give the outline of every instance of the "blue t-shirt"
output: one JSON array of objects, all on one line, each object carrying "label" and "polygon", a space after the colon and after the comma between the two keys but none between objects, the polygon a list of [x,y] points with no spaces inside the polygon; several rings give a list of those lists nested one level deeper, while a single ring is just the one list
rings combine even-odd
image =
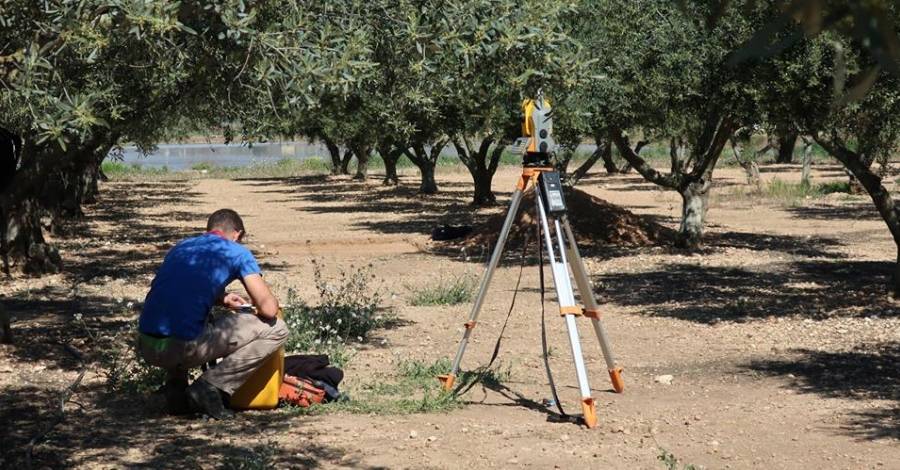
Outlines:
[{"label": "blue t-shirt", "polygon": [[162,336],[169,336],[184,340],[193,340],[201,334],[209,311],[232,281],[260,272],[259,266],[251,252],[244,246],[211,233],[206,233],[180,242],[167,254],[152,283],[139,320],[139,330],[143,333]]}]

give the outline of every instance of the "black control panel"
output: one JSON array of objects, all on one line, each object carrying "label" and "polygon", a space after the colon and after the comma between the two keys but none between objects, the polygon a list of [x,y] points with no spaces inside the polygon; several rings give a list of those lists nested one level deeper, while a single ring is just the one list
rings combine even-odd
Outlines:
[{"label": "black control panel", "polygon": [[549,214],[561,214],[566,212],[566,207],[564,199],[562,183],[558,172],[542,172],[539,177],[540,193],[542,200],[546,210]]}]

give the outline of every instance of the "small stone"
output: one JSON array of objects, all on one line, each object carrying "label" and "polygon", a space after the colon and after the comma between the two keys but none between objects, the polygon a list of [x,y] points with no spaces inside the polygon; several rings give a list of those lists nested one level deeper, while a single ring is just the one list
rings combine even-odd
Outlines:
[{"label": "small stone", "polygon": [[417,431],[413,430],[409,432],[409,439],[415,439],[419,436],[418,435]]},{"label": "small stone", "polygon": [[708,445],[709,445],[713,447],[716,447],[720,445],[720,444],[718,441],[714,440],[710,441],[709,440]]},{"label": "small stone", "polygon": [[560,440],[564,442],[569,440],[570,438],[568,434],[564,434],[560,436]]},{"label": "small stone", "polygon": [[662,375],[656,376],[654,380],[658,383],[665,385],[671,385],[672,382],[674,378],[672,375],[666,374]]},{"label": "small stone", "polygon": [[516,465],[519,463],[518,459],[514,458],[510,458],[512,459],[507,460],[507,463],[511,465]]},{"label": "small stone", "polygon": [[430,436],[425,440],[430,443],[436,441],[437,439],[437,437],[435,436]]}]

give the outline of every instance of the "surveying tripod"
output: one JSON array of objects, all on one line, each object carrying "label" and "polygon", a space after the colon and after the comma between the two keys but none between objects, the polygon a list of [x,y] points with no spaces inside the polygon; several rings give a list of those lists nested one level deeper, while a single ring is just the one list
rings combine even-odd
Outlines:
[{"label": "surveying tripod", "polygon": [[[503,252],[512,225],[517,215],[525,192],[530,189],[535,192],[536,222],[540,224],[543,238],[549,259],[559,306],[560,315],[564,317],[580,390],[584,422],[589,429],[597,425],[595,402],[592,398],[575,318],[582,316],[590,319],[604,356],[613,388],[618,394],[623,392],[622,368],[617,366],[606,331],[600,319],[599,309],[567,215],[559,173],[549,166],[544,156],[549,145],[545,146],[541,139],[547,140],[551,131],[549,113],[544,118],[541,112],[549,108],[540,95],[536,101],[527,100],[525,104],[525,134],[532,137],[531,144],[523,162],[523,171],[516,185],[505,220],[483,277],[473,306],[449,374],[439,376],[445,390],[452,390],[467,345],[474,329],[491,281]],[[573,277],[584,307],[577,307],[571,281]],[[532,108],[529,114],[529,101]]]}]

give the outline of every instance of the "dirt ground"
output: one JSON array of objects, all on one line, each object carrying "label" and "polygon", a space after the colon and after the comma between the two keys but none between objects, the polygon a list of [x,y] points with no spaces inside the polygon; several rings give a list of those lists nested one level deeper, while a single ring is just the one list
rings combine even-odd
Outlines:
[{"label": "dirt ground", "polygon": [[[528,268],[499,359],[512,373],[502,387],[476,388],[465,397],[466,407],[449,413],[385,416],[344,414],[302,417],[278,411],[241,413],[230,423],[167,417],[147,397],[107,395],[101,372],[93,365],[65,409],[65,419],[32,451],[34,468],[89,467],[213,468],[262,444],[276,442],[275,465],[281,468],[663,468],[661,448],[686,463],[712,468],[900,468],[900,307],[885,294],[896,253],[888,232],[865,197],[833,195],[788,207],[764,199],[738,196],[743,180],[739,170],[723,169],[717,172],[704,251],[695,255],[668,248],[583,247],[617,359],[625,369],[626,392],[613,394],[598,345],[586,321],[579,324],[600,423],[594,430],[555,421],[541,401],[550,396],[541,360],[537,269]],[[399,189],[382,187],[376,174],[366,184],[323,175],[284,179],[117,182],[103,184],[101,200],[59,241],[67,266],[63,273],[37,279],[20,277],[1,283],[0,300],[14,317],[15,345],[0,345],[0,467],[23,468],[26,443],[54,420],[61,391],[76,378],[81,366],[67,347],[91,344],[74,316],[105,334],[124,327],[136,316],[156,266],[175,241],[200,231],[209,212],[226,205],[245,215],[250,245],[278,294],[294,287],[302,299],[315,300],[310,259],[317,258],[330,271],[372,263],[389,305],[402,321],[362,347],[347,369],[347,386],[362,384],[406,359],[434,360],[454,355],[470,306],[410,307],[410,289],[450,275],[480,273],[486,250],[441,249],[428,239],[433,226],[445,223],[476,223],[501,207],[473,212],[468,208],[470,185],[464,172],[439,174],[440,194],[430,197],[417,196],[415,175],[405,175]],[[675,228],[681,200],[633,175],[589,177],[580,189]],[[518,274],[517,254],[511,253],[500,268],[462,367],[470,370],[487,363]],[[564,405],[575,412],[578,395],[563,322],[553,314],[548,320],[553,369]],[[518,169],[501,167],[493,183],[501,202],[507,202]],[[799,179],[797,166],[763,166],[763,178]],[[816,166],[816,182],[843,177],[835,166]]]}]

